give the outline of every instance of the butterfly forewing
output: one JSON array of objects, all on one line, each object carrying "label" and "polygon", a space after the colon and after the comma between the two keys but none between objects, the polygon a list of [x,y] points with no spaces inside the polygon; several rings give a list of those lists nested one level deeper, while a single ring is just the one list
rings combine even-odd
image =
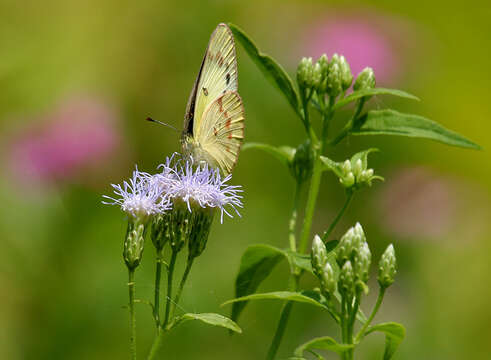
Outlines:
[{"label": "butterfly forewing", "polygon": [[229,174],[232,170],[237,160],[244,135],[244,111],[242,101],[237,92],[231,91],[223,94],[210,104],[203,115],[201,124],[196,134],[196,139],[201,145],[202,149],[208,153],[222,170],[224,174]]}]

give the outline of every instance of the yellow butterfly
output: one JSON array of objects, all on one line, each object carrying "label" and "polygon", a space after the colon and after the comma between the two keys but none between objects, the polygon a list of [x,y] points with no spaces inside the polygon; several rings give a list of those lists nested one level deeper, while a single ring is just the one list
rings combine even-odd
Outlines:
[{"label": "yellow butterfly", "polygon": [[190,95],[187,106],[184,123],[184,128],[181,139],[184,153],[199,161],[205,161],[212,166],[219,168],[224,175],[230,174],[237,161],[244,134],[244,110],[242,101],[237,92],[238,85],[237,78],[237,66],[235,46],[233,36],[229,27],[223,23],[218,25],[211,37],[196,80]]}]

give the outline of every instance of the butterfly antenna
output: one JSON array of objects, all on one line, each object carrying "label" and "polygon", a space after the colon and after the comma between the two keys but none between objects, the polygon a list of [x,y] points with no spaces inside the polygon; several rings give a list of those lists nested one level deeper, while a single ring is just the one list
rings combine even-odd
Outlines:
[{"label": "butterfly antenna", "polygon": [[169,124],[153,119],[149,117],[147,117],[146,120],[151,122],[159,124],[170,128],[177,132],[179,132],[179,130],[173,126]]}]

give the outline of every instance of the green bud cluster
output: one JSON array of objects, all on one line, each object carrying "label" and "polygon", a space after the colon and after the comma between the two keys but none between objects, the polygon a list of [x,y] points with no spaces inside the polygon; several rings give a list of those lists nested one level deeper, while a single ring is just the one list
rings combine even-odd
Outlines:
[{"label": "green bud cluster", "polygon": [[302,183],[309,179],[311,175],[313,166],[314,158],[310,140],[308,138],[307,141],[297,147],[290,169],[292,174],[298,183]]},{"label": "green bud cluster", "polygon": [[313,87],[314,81],[314,68],[311,56],[308,58],[303,57],[301,60],[297,68],[297,81],[300,88],[305,90]]},{"label": "green bud cluster", "polygon": [[355,276],[353,268],[351,261],[346,261],[342,267],[339,277],[339,290],[342,296],[348,299],[352,299],[354,294],[355,284]]},{"label": "green bud cluster", "polygon": [[361,71],[359,75],[357,77],[353,86],[353,90],[355,91],[369,89],[374,88],[376,83],[375,76],[372,68],[368,67],[365,68],[365,69]]},{"label": "green bud cluster", "polygon": [[394,282],[394,278],[396,274],[397,270],[397,265],[394,247],[391,243],[385,251],[382,256],[379,262],[378,280],[379,284],[382,288],[386,288],[390,286]]},{"label": "green bud cluster", "polygon": [[324,293],[329,296],[335,293],[336,287],[336,280],[333,269],[331,265],[328,261],[327,252],[326,248],[323,242],[317,234],[314,238],[312,245],[311,260],[312,268],[314,273],[318,278],[321,285],[321,288]]},{"label": "green bud cluster", "polygon": [[339,179],[340,183],[346,188],[352,188],[354,187],[359,188],[363,186],[367,185],[371,186],[371,182],[375,179],[381,179],[381,177],[374,175],[374,170],[370,168],[367,168],[367,164],[364,165],[362,160],[359,157],[358,159],[346,160],[342,163],[341,172],[342,173]]},{"label": "green bud cluster", "polygon": [[327,83],[327,92],[329,96],[334,97],[338,96],[341,92],[347,90],[351,85],[353,80],[353,76],[349,65],[344,56],[336,54],[334,54],[331,59],[328,70]]},{"label": "green bud cluster", "polygon": [[123,257],[128,269],[133,270],[140,264],[142,258],[144,247],[144,240],[145,236],[146,228],[144,224],[138,221],[129,220],[128,227],[124,243],[123,252]]}]

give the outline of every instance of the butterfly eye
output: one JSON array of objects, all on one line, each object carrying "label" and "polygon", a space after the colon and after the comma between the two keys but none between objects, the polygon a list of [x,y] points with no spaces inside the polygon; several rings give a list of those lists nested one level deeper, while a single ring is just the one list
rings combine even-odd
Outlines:
[{"label": "butterfly eye", "polygon": [[203,87],[202,89],[205,96],[208,96],[208,92],[207,88]]}]

